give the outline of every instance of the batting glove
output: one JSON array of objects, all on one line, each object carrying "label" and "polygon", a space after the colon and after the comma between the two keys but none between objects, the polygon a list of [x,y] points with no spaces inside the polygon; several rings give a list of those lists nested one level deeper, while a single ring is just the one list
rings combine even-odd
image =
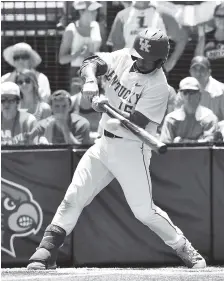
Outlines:
[{"label": "batting glove", "polygon": [[99,96],[94,96],[92,100],[92,108],[97,112],[106,112],[106,111],[102,106],[103,104],[107,104],[109,103],[107,98],[103,95]]},{"label": "batting glove", "polygon": [[99,90],[97,80],[92,80],[90,81],[86,81],[84,85],[83,86],[82,91],[83,97],[91,101],[94,96],[99,95]]}]

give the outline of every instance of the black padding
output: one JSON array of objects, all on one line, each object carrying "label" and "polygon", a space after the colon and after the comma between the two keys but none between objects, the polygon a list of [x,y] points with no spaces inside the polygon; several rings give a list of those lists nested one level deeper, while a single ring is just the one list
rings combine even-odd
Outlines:
[{"label": "black padding", "polygon": [[58,226],[50,224],[46,229],[44,235],[44,236],[39,246],[39,248],[44,248],[50,251],[59,248],[64,242],[64,240],[66,236],[66,234],[65,230]]}]

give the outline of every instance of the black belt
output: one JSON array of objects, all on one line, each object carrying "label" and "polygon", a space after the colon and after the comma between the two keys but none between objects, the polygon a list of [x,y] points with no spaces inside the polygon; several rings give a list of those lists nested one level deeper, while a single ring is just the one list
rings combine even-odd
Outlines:
[{"label": "black belt", "polygon": [[106,130],[104,130],[104,135],[110,138],[123,138],[118,136],[117,136],[113,134]]}]

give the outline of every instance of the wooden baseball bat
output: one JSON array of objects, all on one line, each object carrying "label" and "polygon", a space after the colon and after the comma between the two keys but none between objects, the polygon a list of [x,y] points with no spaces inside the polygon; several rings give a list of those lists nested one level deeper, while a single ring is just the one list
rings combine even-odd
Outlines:
[{"label": "wooden baseball bat", "polygon": [[108,104],[103,104],[102,106],[106,111],[108,113],[115,118],[119,120],[124,127],[129,130],[135,135],[143,142],[147,145],[154,151],[159,154],[162,154],[166,152],[167,150],[167,145],[163,143],[155,137],[147,132],[147,131],[140,127],[124,117],[119,113],[116,110],[112,105]]}]

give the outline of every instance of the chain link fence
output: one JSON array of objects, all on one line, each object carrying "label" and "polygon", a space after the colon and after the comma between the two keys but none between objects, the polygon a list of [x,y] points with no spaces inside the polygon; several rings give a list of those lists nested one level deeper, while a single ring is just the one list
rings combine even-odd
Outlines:
[{"label": "chain link fence", "polygon": [[[42,58],[42,63],[38,66],[37,70],[44,73],[49,79],[52,91],[62,88],[69,91],[69,64],[60,66],[58,57],[59,49],[64,28],[57,28],[57,24],[62,20],[64,27],[75,18],[75,14],[71,7],[71,1],[1,1],[1,21],[2,27],[1,32],[2,40],[1,55],[4,49],[9,46],[21,42],[25,42],[29,44],[39,53]],[[105,51],[106,40],[112,25],[114,19],[117,13],[124,8],[121,1],[100,1],[103,5],[97,18],[100,24],[102,38],[103,42],[101,50]],[[189,62],[193,55],[195,44],[191,42],[186,48],[181,60],[178,63],[175,69],[168,77],[171,85],[177,87],[181,79],[188,74]],[[6,63],[2,56],[1,57],[1,75],[11,71],[12,67]]]},{"label": "chain link fence", "polygon": [[[42,63],[37,67],[38,71],[43,72],[49,79],[52,91],[60,88],[69,89],[69,77],[68,73],[69,65],[63,66],[58,63],[58,56],[61,39],[64,30],[58,30],[56,26],[63,14],[64,2],[60,1],[41,1],[43,2],[33,1],[9,2],[3,1],[1,4],[1,22],[2,26],[1,35],[2,40],[1,53],[8,46],[21,42],[25,42],[31,45],[40,55],[42,59]],[[12,67],[6,63],[2,56],[1,65],[1,71],[2,75],[12,70]]]}]

